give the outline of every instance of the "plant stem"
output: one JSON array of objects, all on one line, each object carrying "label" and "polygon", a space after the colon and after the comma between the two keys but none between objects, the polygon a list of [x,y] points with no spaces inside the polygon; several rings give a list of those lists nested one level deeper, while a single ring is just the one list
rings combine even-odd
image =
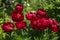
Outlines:
[{"label": "plant stem", "polygon": [[50,29],[48,29],[48,33],[49,37],[48,35],[49,39],[50,40],[52,40],[52,33]]},{"label": "plant stem", "polygon": [[26,2],[26,11],[28,11],[28,7],[27,9],[28,6],[27,3],[28,5],[28,0]]},{"label": "plant stem", "polygon": [[3,20],[4,18],[3,22],[5,22],[5,14],[3,9]]},{"label": "plant stem", "polygon": [[34,36],[32,34],[31,39],[32,40],[34,40]]}]

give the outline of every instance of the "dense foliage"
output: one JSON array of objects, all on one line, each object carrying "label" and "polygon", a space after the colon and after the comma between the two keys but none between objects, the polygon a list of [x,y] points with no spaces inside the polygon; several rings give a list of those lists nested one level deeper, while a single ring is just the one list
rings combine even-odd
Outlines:
[{"label": "dense foliage", "polygon": [[0,40],[60,40],[60,0],[0,0]]}]

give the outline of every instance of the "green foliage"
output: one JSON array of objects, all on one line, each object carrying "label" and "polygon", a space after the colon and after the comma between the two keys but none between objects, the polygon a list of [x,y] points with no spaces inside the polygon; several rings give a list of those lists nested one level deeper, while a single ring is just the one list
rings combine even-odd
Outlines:
[{"label": "green foliage", "polygon": [[[21,31],[21,30],[15,30],[14,32],[9,34],[9,33],[4,33],[3,30],[1,29],[1,26],[3,22],[13,21],[11,20],[10,15],[13,11],[16,4],[21,4],[24,5],[24,10],[23,10],[23,14],[25,15],[27,11],[29,12],[29,11],[36,11],[38,8],[42,8],[45,9],[47,11],[47,15],[52,18],[56,19],[60,23],[60,0],[14,0],[12,1],[12,0],[10,0],[8,2],[6,2],[7,0],[0,0],[0,40],[60,40],[60,32],[57,33],[52,32],[48,29],[43,32],[41,32],[36,30],[31,31],[32,29],[31,30],[29,26],[27,26],[28,29],[27,29],[27,31],[24,31],[23,30]],[[25,21],[29,24],[28,22],[30,21],[26,20],[26,18],[25,18]],[[26,3],[23,3],[26,2]],[[13,2],[13,1],[15,1]],[[30,4],[28,5],[28,4]],[[4,6],[4,5],[6,5]],[[10,6],[10,5],[12,5]],[[30,6],[29,5],[30,5]],[[60,26],[60,25],[59,25]],[[16,32],[15,31],[16,31]]]}]

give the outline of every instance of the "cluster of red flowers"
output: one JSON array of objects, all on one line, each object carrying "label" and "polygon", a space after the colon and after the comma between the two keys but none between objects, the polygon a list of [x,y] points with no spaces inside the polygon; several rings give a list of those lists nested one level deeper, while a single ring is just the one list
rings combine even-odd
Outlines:
[{"label": "cluster of red flowers", "polygon": [[[58,32],[59,30],[58,26],[58,22],[57,21],[52,19],[53,18],[49,18],[46,14],[46,10],[40,9],[38,9],[37,12],[27,12],[26,17],[28,21],[29,19],[31,23],[30,24],[30,25],[32,29],[36,29],[42,31],[48,28],[48,27],[54,32]],[[15,27],[19,30],[20,29],[26,29],[26,25],[27,27],[26,22],[22,21],[24,20],[24,16],[22,12],[23,10],[23,6],[18,4],[15,6],[15,9],[13,13],[12,11],[11,18],[15,23],[16,21],[15,25],[13,23],[9,22],[3,23],[2,28],[5,32],[12,32],[14,30],[14,26],[17,26]]]},{"label": "cluster of red flowers", "polygon": [[12,11],[11,18],[15,23],[16,21],[15,25],[13,23],[9,22],[3,23],[2,28],[5,32],[12,32],[14,30],[14,26],[17,26],[15,27],[19,30],[20,29],[24,29],[25,31],[26,27],[26,22],[22,21],[24,20],[24,16],[22,12],[23,10],[23,6],[19,4],[18,3],[15,7],[15,9],[13,13]]},{"label": "cluster of red flowers", "polygon": [[46,14],[46,10],[40,9],[38,9],[37,12],[27,12],[26,17],[29,21],[30,19],[31,24],[30,22],[30,25],[32,29],[36,29],[42,31],[48,28],[49,28],[54,32],[58,32],[59,30],[58,26],[58,22],[57,21],[52,19],[53,18],[49,18]]}]

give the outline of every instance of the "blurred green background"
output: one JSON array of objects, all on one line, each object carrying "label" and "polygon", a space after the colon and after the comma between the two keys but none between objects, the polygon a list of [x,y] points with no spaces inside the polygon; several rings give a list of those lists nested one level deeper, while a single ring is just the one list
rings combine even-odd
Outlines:
[{"label": "blurred green background", "polygon": [[[9,21],[13,22],[10,17],[10,15],[14,10],[15,5],[18,4],[22,4],[24,7],[23,13],[25,16],[26,12],[35,11],[37,11],[37,9],[42,8],[46,10],[47,11],[47,15],[52,18],[55,19],[60,23],[60,0],[0,0],[0,40],[60,40],[60,31],[57,33],[55,33],[51,31],[48,29],[42,32],[35,30],[32,31],[29,27],[29,25],[26,27],[28,28],[27,31],[20,30],[16,30],[10,34],[11,33],[7,33],[3,32],[3,30],[1,28],[2,23],[5,22],[11,22]],[[25,19],[25,21],[29,24],[28,20]],[[29,32],[28,30],[29,28]],[[60,26],[60,25],[59,24],[59,26]]]}]

